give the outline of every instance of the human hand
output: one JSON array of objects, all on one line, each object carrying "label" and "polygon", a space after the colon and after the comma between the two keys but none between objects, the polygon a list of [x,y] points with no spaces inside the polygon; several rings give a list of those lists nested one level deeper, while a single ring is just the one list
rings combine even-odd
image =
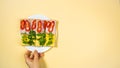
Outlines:
[{"label": "human hand", "polygon": [[42,53],[38,53],[36,49],[33,54],[31,51],[27,50],[27,51],[24,56],[25,58],[26,64],[27,64],[29,68],[40,68],[39,59],[43,56],[45,55]]}]

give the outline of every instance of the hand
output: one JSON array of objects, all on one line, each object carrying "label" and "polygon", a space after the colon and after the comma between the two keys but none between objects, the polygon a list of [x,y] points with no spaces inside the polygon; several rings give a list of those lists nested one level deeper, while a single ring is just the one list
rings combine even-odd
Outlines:
[{"label": "hand", "polygon": [[30,68],[40,68],[39,59],[43,56],[45,55],[42,53],[38,53],[36,49],[33,54],[31,51],[27,51],[24,56],[25,56],[25,59],[26,63],[29,67]]}]

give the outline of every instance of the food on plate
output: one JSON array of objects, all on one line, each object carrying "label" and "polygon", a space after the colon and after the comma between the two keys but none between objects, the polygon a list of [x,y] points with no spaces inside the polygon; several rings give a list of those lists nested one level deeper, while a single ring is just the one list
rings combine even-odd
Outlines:
[{"label": "food on plate", "polygon": [[27,19],[25,22],[25,30],[29,32],[30,30],[30,23]]},{"label": "food on plate", "polygon": [[25,27],[25,20],[21,20],[20,24],[20,28],[22,31]]},{"label": "food on plate", "polygon": [[33,20],[32,23],[32,30],[36,29],[36,20]]},{"label": "food on plate", "polygon": [[22,45],[27,46],[55,46],[57,34],[56,33],[56,21],[54,20],[48,20],[34,19],[28,19],[24,20],[25,19],[21,20],[20,25],[21,37],[21,41]]}]

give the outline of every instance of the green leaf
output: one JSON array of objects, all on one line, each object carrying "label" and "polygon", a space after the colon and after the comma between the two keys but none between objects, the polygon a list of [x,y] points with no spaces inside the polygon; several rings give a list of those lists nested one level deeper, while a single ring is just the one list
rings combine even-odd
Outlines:
[{"label": "green leaf", "polygon": [[48,43],[46,45],[48,46],[52,44],[53,42],[52,41],[48,41]]},{"label": "green leaf", "polygon": [[31,39],[32,39],[32,35],[28,35],[28,38]]},{"label": "green leaf", "polygon": [[45,38],[46,36],[46,34],[44,33],[42,33],[42,37]]},{"label": "green leaf", "polygon": [[49,40],[53,40],[53,38],[49,38]]},{"label": "green leaf", "polygon": [[32,41],[31,39],[28,43],[28,44],[33,45],[34,45],[33,39]]},{"label": "green leaf", "polygon": [[23,41],[24,44],[27,44],[28,42]]},{"label": "green leaf", "polygon": [[50,31],[49,36],[49,37],[53,37],[53,35]]},{"label": "green leaf", "polygon": [[28,33],[31,35],[32,35],[36,36],[36,32],[32,30]]},{"label": "green leaf", "polygon": [[39,44],[43,46],[45,44],[46,40],[45,38],[40,38],[39,42],[41,43]]},{"label": "green leaf", "polygon": [[42,36],[42,33],[38,33],[37,36]]}]

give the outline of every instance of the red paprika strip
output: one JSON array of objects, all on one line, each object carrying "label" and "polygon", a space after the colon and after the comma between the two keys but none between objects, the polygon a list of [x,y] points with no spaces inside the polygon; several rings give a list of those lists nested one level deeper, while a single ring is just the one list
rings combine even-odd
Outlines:
[{"label": "red paprika strip", "polygon": [[30,23],[27,19],[25,22],[25,29],[26,31],[30,31]]},{"label": "red paprika strip", "polygon": [[21,30],[25,29],[25,20],[21,20],[20,24],[20,28]]},{"label": "red paprika strip", "polygon": [[40,19],[38,22],[37,32],[40,33],[42,30],[42,23]]},{"label": "red paprika strip", "polygon": [[32,30],[36,28],[36,20],[33,20],[32,25]]},{"label": "red paprika strip", "polygon": [[48,27],[48,31],[51,32],[53,31],[55,23],[55,21],[51,21]]}]

